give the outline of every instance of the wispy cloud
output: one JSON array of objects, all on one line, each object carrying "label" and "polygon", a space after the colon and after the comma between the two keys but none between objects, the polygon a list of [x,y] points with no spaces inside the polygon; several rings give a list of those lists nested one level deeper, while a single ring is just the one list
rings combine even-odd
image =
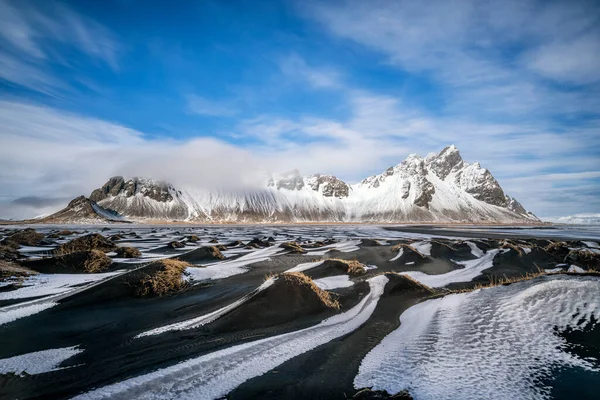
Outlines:
[{"label": "wispy cloud", "polygon": [[[430,74],[442,87],[447,99],[447,106],[454,112],[473,113],[476,106],[478,113],[524,115],[532,112],[559,115],[576,111],[571,107],[563,107],[573,100],[573,92],[549,83],[546,78],[561,83],[588,84],[598,82],[600,76],[597,72],[600,66],[600,26],[597,22],[597,4],[582,1],[554,2],[509,0],[500,2],[461,1],[455,2],[432,0],[425,5],[409,1],[339,2],[301,2],[299,7],[308,17],[317,21],[330,33],[376,50],[387,56],[387,61],[408,72]],[[579,99],[592,104],[580,111],[586,112],[598,105],[598,88],[587,88],[577,94]]]},{"label": "wispy cloud", "polygon": [[115,70],[119,69],[119,56],[123,49],[114,35],[106,28],[92,19],[78,14],[69,8],[57,2],[41,2],[0,0],[0,62],[2,66],[0,78],[17,85],[47,94],[68,89],[70,84],[51,74],[52,66],[57,65],[69,68],[75,68],[64,54],[63,50],[75,49],[80,53]]},{"label": "wispy cloud", "polygon": [[197,95],[192,94],[187,96],[187,110],[189,113],[216,117],[227,117],[235,115],[238,111],[235,105],[231,102],[220,102],[215,100],[211,100]]},{"label": "wispy cloud", "polygon": [[341,85],[340,78],[340,73],[336,68],[319,67],[309,66],[304,58],[301,57],[297,54],[293,53],[279,60],[279,66],[284,75],[296,79],[306,82],[314,88],[339,88]]}]

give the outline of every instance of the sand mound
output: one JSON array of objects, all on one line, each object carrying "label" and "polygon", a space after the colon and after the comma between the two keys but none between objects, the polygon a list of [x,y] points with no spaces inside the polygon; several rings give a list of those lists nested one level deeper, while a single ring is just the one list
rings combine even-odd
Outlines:
[{"label": "sand mound", "polygon": [[280,245],[280,247],[286,250],[289,250],[290,253],[306,253],[306,250],[299,245],[298,243],[294,242],[285,242]]},{"label": "sand mound", "polygon": [[258,248],[269,247],[273,245],[268,241],[266,240],[261,240],[260,238],[254,238],[246,245],[254,248]]},{"label": "sand mound", "polygon": [[389,280],[391,282],[388,284],[389,290],[389,294],[400,293],[404,293],[408,291],[418,292],[425,294],[432,295],[436,293],[432,288],[421,283],[409,276],[393,272],[386,272],[385,275]]},{"label": "sand mound", "polygon": [[377,240],[371,239],[362,239],[361,244],[362,246],[367,247],[381,246],[381,245]]},{"label": "sand mound", "polygon": [[98,250],[104,252],[109,252],[115,250],[117,246],[100,234],[90,234],[72,240],[57,247],[53,252],[55,255],[62,255],[74,252],[93,250]]},{"label": "sand mound", "polygon": [[101,272],[107,269],[112,264],[112,260],[101,250],[92,250],[78,251],[60,255],[50,258],[45,258],[28,261],[24,261],[23,265],[36,271],[46,273],[92,273]]},{"label": "sand mound", "polygon": [[118,247],[116,251],[117,257],[124,258],[137,258],[142,256],[141,252],[137,248],[133,247]]},{"label": "sand mound", "polygon": [[168,248],[175,249],[184,248],[185,246],[186,245],[178,241],[171,241],[173,242],[169,242],[167,245]]},{"label": "sand mound", "polygon": [[164,259],[151,264],[147,267],[140,278],[129,282],[129,284],[134,290],[135,297],[149,297],[162,296],[182,290],[187,286],[187,282],[183,278],[184,270],[190,265],[186,262],[169,259]]},{"label": "sand mound", "polygon": [[28,228],[17,232],[9,236],[2,241],[2,244],[7,245],[10,243],[15,243],[19,245],[34,246],[38,246],[45,236],[31,228]]},{"label": "sand mound", "polygon": [[197,262],[211,260],[224,260],[225,256],[221,252],[216,246],[205,246],[193,250],[182,255],[178,257],[179,260],[192,263]]},{"label": "sand mound", "polygon": [[470,247],[466,243],[462,242],[455,242],[439,240],[431,240],[431,249],[430,251],[431,257],[441,259],[453,259],[466,260],[475,258]]},{"label": "sand mound", "polygon": [[356,260],[331,259],[327,259],[329,260],[324,261],[319,268],[325,268],[332,267],[350,275],[360,275],[365,273],[366,269],[365,265]]},{"label": "sand mound", "polygon": [[337,311],[340,306],[338,301],[328,292],[321,289],[305,274],[295,273],[283,273],[273,277],[274,281],[271,286],[261,291],[245,303],[224,316],[211,325],[211,329],[231,331],[270,327],[297,321],[302,318],[321,313],[331,313]]},{"label": "sand mound", "polygon": [[405,263],[408,262],[419,262],[427,259],[427,256],[423,254],[410,245],[401,243],[391,247],[391,251],[395,253],[399,252],[402,248],[404,254],[400,258],[401,261]]},{"label": "sand mound", "polygon": [[189,242],[196,242],[200,241],[200,238],[198,236],[194,235],[189,235],[188,237],[187,235],[185,239]]}]

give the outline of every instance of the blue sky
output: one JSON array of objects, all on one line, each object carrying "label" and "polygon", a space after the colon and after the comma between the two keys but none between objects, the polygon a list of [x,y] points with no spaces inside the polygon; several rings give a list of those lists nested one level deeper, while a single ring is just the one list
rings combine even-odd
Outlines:
[{"label": "blue sky", "polygon": [[88,192],[114,174],[143,175],[189,184],[246,184],[252,175],[298,168],[303,173],[332,173],[352,183],[402,161],[410,152],[424,155],[455,143],[466,160],[489,168],[507,192],[539,216],[600,212],[600,7],[593,1],[292,1],[196,1],[171,3],[160,1],[0,1],[0,206],[9,215],[9,202],[25,197],[20,203],[55,206],[67,198]]}]

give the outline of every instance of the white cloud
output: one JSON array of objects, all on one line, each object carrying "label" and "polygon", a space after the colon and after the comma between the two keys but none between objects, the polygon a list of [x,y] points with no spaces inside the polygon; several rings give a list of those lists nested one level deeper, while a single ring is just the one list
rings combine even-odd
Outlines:
[{"label": "white cloud", "polygon": [[536,72],[546,77],[563,82],[579,84],[588,84],[600,81],[600,34],[596,33],[578,37],[572,40],[548,43],[533,50],[523,58],[526,66]]}]

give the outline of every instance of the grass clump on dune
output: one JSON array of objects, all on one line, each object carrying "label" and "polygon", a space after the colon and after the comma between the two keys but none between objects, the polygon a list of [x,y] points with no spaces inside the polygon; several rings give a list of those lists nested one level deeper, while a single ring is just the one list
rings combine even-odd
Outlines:
[{"label": "grass clump on dune", "polygon": [[14,243],[20,245],[32,246],[36,246],[43,240],[45,236],[31,228],[27,228],[14,233],[3,240],[1,244],[8,245]]},{"label": "grass clump on dune", "polygon": [[150,264],[147,268],[153,272],[146,273],[139,281],[134,283],[135,295],[139,297],[153,297],[165,295],[182,290],[188,285],[183,276],[185,270],[190,264],[182,261],[170,259],[164,259]]},{"label": "grass clump on dune", "polygon": [[124,258],[138,258],[142,256],[140,250],[134,247],[118,247],[116,251],[117,257]]},{"label": "grass clump on dune", "polygon": [[366,266],[360,262],[356,260],[346,260],[342,259],[332,258],[333,259],[328,259],[324,261],[322,265],[326,267],[334,267],[350,275],[360,275],[366,273]]},{"label": "grass clump on dune", "polygon": [[101,272],[109,268],[113,261],[103,252],[99,250],[86,250],[71,252],[51,257],[22,261],[22,264],[31,269],[44,273],[96,273]]},{"label": "grass clump on dune", "polygon": [[281,280],[286,284],[290,286],[296,286],[304,290],[308,294],[313,293],[323,305],[329,308],[338,310],[340,306],[339,302],[332,297],[331,293],[318,287],[310,277],[300,272],[286,272],[271,277],[271,278]]},{"label": "grass clump on dune", "polygon": [[288,250],[292,253],[306,253],[307,251],[298,244],[299,243],[293,242],[285,242],[280,245],[281,248]]},{"label": "grass clump on dune", "polygon": [[118,247],[112,242],[103,236],[95,233],[76,238],[57,247],[53,252],[55,255],[62,255],[79,251],[98,250],[106,253],[114,250]]}]

